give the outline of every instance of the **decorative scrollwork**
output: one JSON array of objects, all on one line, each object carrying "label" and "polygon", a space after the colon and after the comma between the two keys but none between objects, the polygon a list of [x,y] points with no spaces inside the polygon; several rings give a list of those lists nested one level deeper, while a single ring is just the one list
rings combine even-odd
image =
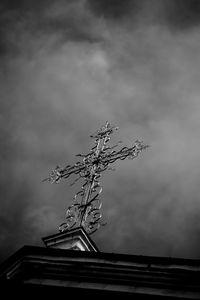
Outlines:
[{"label": "decorative scrollwork", "polygon": [[48,181],[52,183],[59,183],[62,178],[67,179],[70,175],[75,174],[79,176],[72,184],[76,183],[80,179],[84,180],[81,190],[74,196],[73,204],[69,206],[66,212],[66,221],[60,225],[59,230],[62,232],[70,229],[76,226],[81,226],[90,234],[94,233],[102,225],[101,218],[102,216],[100,211],[102,204],[98,196],[102,193],[102,188],[99,181],[102,174],[105,170],[110,169],[110,164],[111,164],[118,160],[133,159],[137,157],[140,152],[148,147],[148,145],[144,145],[143,142],[136,140],[132,147],[124,147],[119,150],[115,150],[122,141],[113,146],[108,146],[108,142],[110,141],[110,135],[119,128],[112,125],[106,121],[106,124],[93,134],[90,137],[94,139],[95,144],[88,154],[77,154],[77,156],[82,158],[82,161],[78,161],[73,165],[68,165],[64,168],[56,167],[44,181]]}]

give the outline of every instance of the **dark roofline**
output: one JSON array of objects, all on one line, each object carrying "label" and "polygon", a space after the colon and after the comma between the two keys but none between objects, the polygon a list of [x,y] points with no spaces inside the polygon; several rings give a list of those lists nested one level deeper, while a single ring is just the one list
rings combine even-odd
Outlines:
[{"label": "dark roofline", "polygon": [[69,257],[74,258],[78,257],[83,258],[93,258],[105,260],[109,260],[115,262],[120,261],[129,262],[144,263],[149,265],[154,264],[159,264],[165,266],[174,264],[179,266],[198,267],[200,266],[200,259],[175,258],[173,257],[161,257],[149,256],[137,255],[123,254],[111,253],[97,252],[81,251],[67,250],[41,247],[37,246],[31,246],[25,245],[12,255],[8,258],[2,263],[0,265],[0,274],[8,267],[14,263],[20,260],[25,256],[32,255],[44,255],[56,257],[59,256],[69,258]]},{"label": "dark roofline", "polygon": [[78,251],[47,247],[24,246],[16,252],[0,266],[0,282],[2,286],[2,291],[10,293],[14,292],[16,296],[17,291],[26,295],[34,292],[37,295],[44,291],[44,297],[55,295],[54,298],[63,291],[82,298],[93,299],[85,296],[86,295],[108,297],[121,296],[116,299],[129,295],[131,299],[143,299],[142,296],[147,296],[148,299],[161,299],[170,297],[170,299],[200,299],[200,259],[190,259],[163,257],[146,256],[84,251]]}]

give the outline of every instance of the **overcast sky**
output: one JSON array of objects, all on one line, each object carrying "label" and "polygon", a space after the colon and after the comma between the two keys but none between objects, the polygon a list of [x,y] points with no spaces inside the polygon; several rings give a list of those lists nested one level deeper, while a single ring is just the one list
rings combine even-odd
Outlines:
[{"label": "overcast sky", "polygon": [[64,181],[57,185],[41,182],[56,165],[62,166],[76,162],[75,154],[88,152],[93,145],[89,136],[107,121],[119,126],[120,130],[115,133],[110,143],[121,140],[129,147],[136,139],[140,139],[151,146],[133,161],[126,160],[115,163],[115,171],[105,173],[102,178],[103,191],[101,195],[103,220],[108,224],[100,228],[92,237],[100,251],[144,255],[196,258],[200,258],[200,59],[200,0],[192,0],[48,0],[36,1],[32,0],[10,1],[1,0],[0,9],[0,156],[0,260],[4,259],[24,245],[32,245],[43,246],[41,238],[58,232],[58,226],[65,221],[65,211],[72,202],[73,196],[79,189],[79,185],[69,186],[73,179]]}]

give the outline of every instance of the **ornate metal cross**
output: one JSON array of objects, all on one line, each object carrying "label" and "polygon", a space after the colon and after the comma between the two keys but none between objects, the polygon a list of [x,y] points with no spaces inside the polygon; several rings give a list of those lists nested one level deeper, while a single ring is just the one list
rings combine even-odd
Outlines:
[{"label": "ornate metal cross", "polygon": [[81,157],[83,161],[79,161],[72,165],[68,165],[64,168],[56,167],[44,181],[48,180],[52,183],[59,183],[62,178],[67,179],[70,175],[74,174],[78,175],[73,184],[80,179],[84,180],[81,190],[74,196],[73,204],[68,207],[66,214],[66,221],[60,225],[59,230],[62,232],[72,228],[82,226],[88,234],[94,233],[102,224],[100,220],[102,216],[100,211],[102,203],[99,198],[99,196],[102,191],[99,180],[102,174],[105,170],[109,169],[111,164],[118,160],[123,160],[127,158],[132,159],[136,158],[142,150],[148,147],[148,145],[144,145],[143,142],[137,140],[131,148],[124,147],[119,150],[115,150],[120,142],[113,146],[108,146],[110,135],[119,127],[112,126],[108,121],[106,124],[99,129],[96,133],[90,136],[95,140],[95,144],[88,154],[78,154],[77,156]]}]

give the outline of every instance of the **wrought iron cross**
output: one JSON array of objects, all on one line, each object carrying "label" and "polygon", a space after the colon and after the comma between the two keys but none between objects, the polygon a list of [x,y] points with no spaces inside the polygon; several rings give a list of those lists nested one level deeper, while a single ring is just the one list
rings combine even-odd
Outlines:
[{"label": "wrought iron cross", "polygon": [[127,158],[132,159],[136,158],[140,152],[148,147],[148,145],[144,145],[143,142],[137,140],[131,148],[124,147],[119,150],[115,150],[120,142],[113,146],[108,146],[110,135],[119,127],[112,126],[108,121],[107,123],[99,129],[96,133],[90,136],[95,140],[95,144],[88,154],[78,154],[77,156],[81,157],[83,161],[79,161],[72,165],[68,165],[64,168],[56,167],[44,181],[48,180],[52,183],[59,183],[62,178],[67,179],[70,175],[74,174],[78,175],[73,184],[80,179],[84,180],[81,190],[74,196],[73,204],[68,207],[66,214],[66,221],[59,226],[59,230],[62,232],[72,228],[82,226],[88,234],[94,233],[102,224],[100,220],[102,216],[100,211],[102,203],[99,198],[99,196],[102,191],[99,180],[102,174],[105,170],[110,169],[110,165],[117,160],[123,160]]}]

